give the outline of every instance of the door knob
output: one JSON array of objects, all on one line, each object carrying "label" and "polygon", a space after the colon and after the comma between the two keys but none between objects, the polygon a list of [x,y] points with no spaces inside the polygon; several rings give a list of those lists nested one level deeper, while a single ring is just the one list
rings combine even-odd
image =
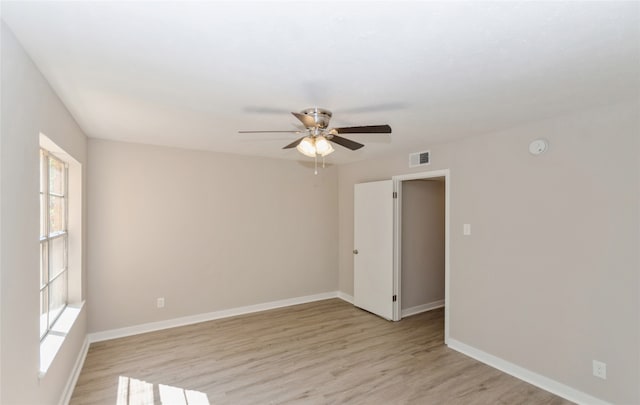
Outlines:
[{"label": "door knob", "polygon": [[354,252],[352,253],[357,255],[359,253],[357,249],[355,249],[352,251]]}]

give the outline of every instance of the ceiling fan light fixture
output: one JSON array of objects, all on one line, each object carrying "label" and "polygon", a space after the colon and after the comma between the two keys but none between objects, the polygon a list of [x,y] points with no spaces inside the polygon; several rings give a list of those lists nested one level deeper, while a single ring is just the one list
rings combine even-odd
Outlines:
[{"label": "ceiling fan light fixture", "polygon": [[305,137],[296,147],[297,150],[304,155],[310,157],[315,157],[316,155],[316,149],[314,140],[310,137]]},{"label": "ceiling fan light fixture", "polygon": [[324,157],[334,152],[334,149],[329,142],[324,136],[320,135],[315,138],[315,147],[317,154],[318,154]]}]

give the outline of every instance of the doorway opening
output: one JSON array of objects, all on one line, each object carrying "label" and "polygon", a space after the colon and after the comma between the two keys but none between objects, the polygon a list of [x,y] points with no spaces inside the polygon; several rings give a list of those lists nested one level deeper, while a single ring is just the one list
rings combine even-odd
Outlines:
[{"label": "doorway opening", "polygon": [[394,200],[394,261],[393,265],[394,283],[394,293],[398,297],[393,309],[393,320],[397,321],[407,316],[444,306],[445,316],[445,345],[448,341],[450,305],[449,297],[450,283],[450,249],[449,245],[450,207],[450,176],[449,169],[396,176],[392,178],[394,191],[398,197]]}]

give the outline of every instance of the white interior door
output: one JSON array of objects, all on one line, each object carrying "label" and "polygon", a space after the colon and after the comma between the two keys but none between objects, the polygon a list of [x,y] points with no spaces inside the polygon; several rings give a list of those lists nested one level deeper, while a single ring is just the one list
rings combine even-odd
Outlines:
[{"label": "white interior door", "polygon": [[356,184],[354,191],[354,305],[389,320],[393,319],[393,180],[382,181]]}]

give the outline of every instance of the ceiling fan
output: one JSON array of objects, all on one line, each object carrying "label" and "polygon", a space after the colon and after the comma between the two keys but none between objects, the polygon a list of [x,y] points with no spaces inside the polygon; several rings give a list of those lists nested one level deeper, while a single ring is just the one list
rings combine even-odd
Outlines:
[{"label": "ceiling fan", "polygon": [[283,149],[295,148],[301,153],[306,156],[315,158],[317,162],[317,156],[323,157],[323,166],[324,164],[324,157],[335,151],[330,143],[330,141],[351,150],[361,149],[364,145],[349,139],[339,136],[339,134],[372,133],[392,133],[390,125],[378,125],[347,127],[329,128],[328,127],[332,115],[331,111],[325,109],[314,107],[308,108],[298,113],[293,111],[292,114],[304,125],[305,130],[292,131],[288,130],[262,131],[237,131],[240,133],[290,133],[305,134],[302,137],[283,147]]}]

